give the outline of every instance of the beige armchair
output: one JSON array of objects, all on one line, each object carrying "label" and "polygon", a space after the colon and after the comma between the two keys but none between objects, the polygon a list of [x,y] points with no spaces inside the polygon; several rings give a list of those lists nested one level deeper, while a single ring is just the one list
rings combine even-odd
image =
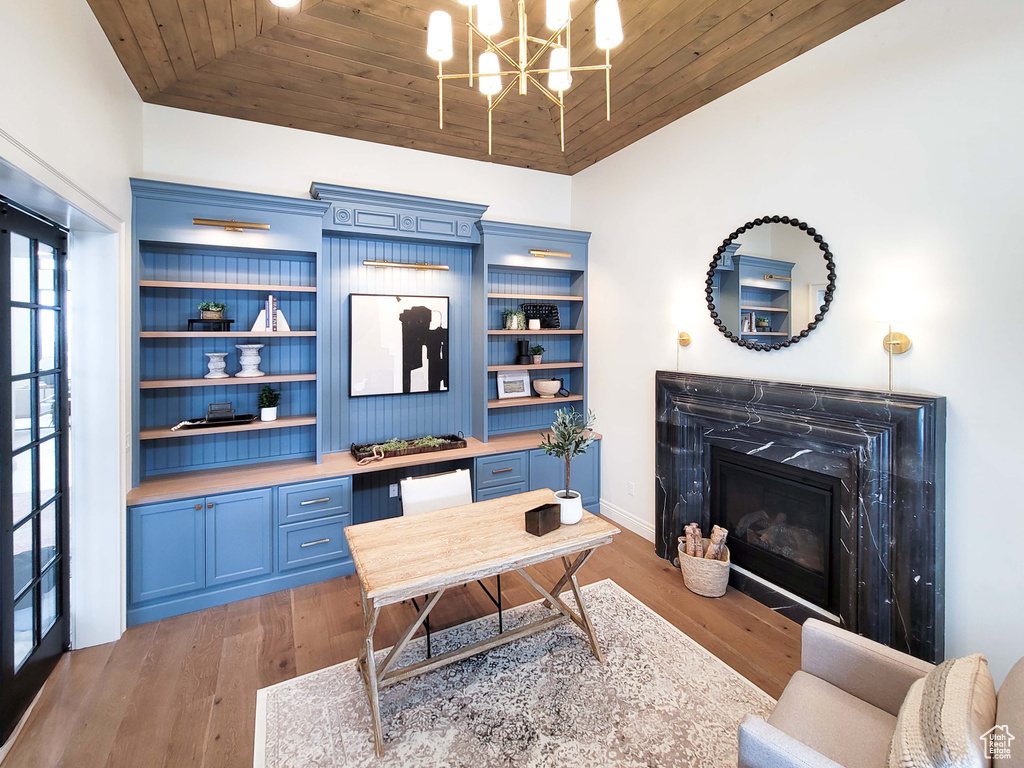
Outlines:
[{"label": "beige armchair", "polygon": [[[751,715],[741,724],[739,734],[739,768],[885,768],[898,712],[912,683],[930,672],[932,665],[821,621],[809,620],[803,625],[801,669],[793,675],[767,722]],[[997,720],[1024,737],[1024,659],[1010,673],[999,692]],[[1024,765],[1024,747],[1018,755],[999,768]]]}]

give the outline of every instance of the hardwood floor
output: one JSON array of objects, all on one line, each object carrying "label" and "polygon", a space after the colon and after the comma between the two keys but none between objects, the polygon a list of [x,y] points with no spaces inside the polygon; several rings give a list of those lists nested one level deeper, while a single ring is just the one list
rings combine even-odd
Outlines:
[{"label": "hardwood floor", "polygon": [[[232,768],[252,765],[256,690],[260,688],[355,657],[361,640],[361,613],[357,580],[351,576],[132,627],[118,642],[66,654],[54,672],[2,768],[66,766],[77,768],[150,768],[179,767]],[[612,545],[600,548],[581,573],[581,584],[610,578],[775,698],[799,665],[799,626],[734,590],[718,601],[698,597],[685,590],[678,570],[655,556],[652,544],[625,530]],[[450,591],[431,615],[435,629],[458,623],[495,610],[476,585]],[[389,647],[410,619],[412,606],[399,605],[385,608],[378,626],[377,647]],[[503,591],[507,606],[534,600],[535,595],[517,575],[503,576]],[[548,585],[560,574],[557,563],[531,570]]]}]

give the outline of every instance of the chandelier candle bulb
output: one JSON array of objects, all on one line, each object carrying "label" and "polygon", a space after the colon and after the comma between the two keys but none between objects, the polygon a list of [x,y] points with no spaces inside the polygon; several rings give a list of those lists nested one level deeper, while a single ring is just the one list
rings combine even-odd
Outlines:
[{"label": "chandelier candle bulb", "polygon": [[623,41],[623,34],[620,15],[617,0],[597,0],[595,7],[595,41],[598,48],[608,50],[617,46]]},{"label": "chandelier candle bulb", "polygon": [[563,28],[570,20],[570,0],[547,0],[546,9],[546,25],[549,30],[553,31],[557,31]]},{"label": "chandelier candle bulb", "polygon": [[570,71],[570,53],[568,48],[554,48],[551,52],[549,67],[550,71],[548,77],[548,88],[553,91],[562,92],[568,89],[572,83],[572,79]]},{"label": "chandelier candle bulb", "polygon": [[494,35],[501,31],[502,27],[502,21],[499,0],[479,0],[478,11],[478,28],[482,34],[489,37]]},{"label": "chandelier candle bulb", "polygon": [[447,61],[453,57],[453,32],[451,15],[444,11],[434,11],[429,16],[427,51],[430,58],[439,61]]},{"label": "chandelier candle bulb", "polygon": [[486,51],[480,55],[478,65],[478,76],[480,92],[485,95],[492,96],[500,93],[502,89],[501,78],[499,74],[500,70],[500,64],[497,54],[492,51]]}]

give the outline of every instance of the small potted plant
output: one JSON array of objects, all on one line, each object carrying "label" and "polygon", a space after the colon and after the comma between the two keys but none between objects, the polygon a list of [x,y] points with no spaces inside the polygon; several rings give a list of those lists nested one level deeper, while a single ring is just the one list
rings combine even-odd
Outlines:
[{"label": "small potted plant", "polygon": [[542,356],[546,349],[541,345],[533,345],[530,350],[530,354],[532,355],[533,365],[540,365],[542,362]]},{"label": "small potted plant", "polygon": [[274,389],[269,386],[264,386],[258,396],[258,405],[260,412],[260,420],[266,422],[277,420],[277,412],[281,397],[280,391]]},{"label": "small potted plant", "polygon": [[771,327],[771,321],[769,317],[765,316],[757,316],[756,319],[756,327],[758,331],[769,331]]},{"label": "small potted plant", "polygon": [[504,330],[525,330],[527,326],[525,314],[521,309],[515,310],[511,309],[507,309],[502,311],[502,319]]},{"label": "small potted plant", "polygon": [[219,302],[213,302],[207,301],[199,304],[198,309],[201,314],[201,319],[206,320],[219,320],[223,318],[223,313],[226,308],[226,304]]},{"label": "small potted plant", "polygon": [[582,518],[583,512],[581,494],[571,490],[571,463],[574,458],[584,454],[595,438],[592,430],[595,419],[594,415],[589,409],[586,417],[569,407],[557,411],[550,433],[543,434],[540,447],[546,454],[564,459],[565,465],[565,488],[555,493],[555,500],[560,506],[560,520],[563,525],[577,524]]}]

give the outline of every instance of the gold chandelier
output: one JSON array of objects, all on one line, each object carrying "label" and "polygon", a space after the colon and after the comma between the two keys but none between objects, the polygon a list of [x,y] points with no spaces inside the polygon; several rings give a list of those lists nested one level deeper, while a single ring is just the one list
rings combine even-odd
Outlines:
[{"label": "gold chandelier", "polygon": [[[598,48],[605,50],[605,63],[600,65],[571,66],[571,17],[570,0],[546,0],[546,25],[551,34],[546,40],[528,34],[525,0],[518,0],[518,35],[498,42],[494,38],[502,29],[502,18],[499,0],[459,0],[468,9],[468,73],[444,74],[443,63],[453,57],[453,36],[452,17],[445,11],[431,12],[428,29],[427,54],[438,63],[439,107],[439,127],[443,130],[443,85],[445,80],[468,80],[471,88],[476,77],[480,91],[488,98],[488,153],[492,153],[492,112],[517,85],[519,95],[525,95],[531,82],[552,102],[559,107],[561,147],[564,153],[564,94],[572,84],[572,72],[605,71],[606,119],[610,121],[610,50],[623,42],[623,33],[617,0],[597,0],[595,7],[595,41]],[[475,75],[473,55],[474,35],[483,42],[484,49],[479,58]],[[536,66],[544,54],[551,51],[547,67]],[[541,46],[531,55],[527,47],[532,43]],[[473,8],[478,5],[477,22],[473,18]],[[546,88],[538,78],[547,74]],[[517,57],[510,50],[518,43]],[[513,78],[503,86],[502,77]]]}]

